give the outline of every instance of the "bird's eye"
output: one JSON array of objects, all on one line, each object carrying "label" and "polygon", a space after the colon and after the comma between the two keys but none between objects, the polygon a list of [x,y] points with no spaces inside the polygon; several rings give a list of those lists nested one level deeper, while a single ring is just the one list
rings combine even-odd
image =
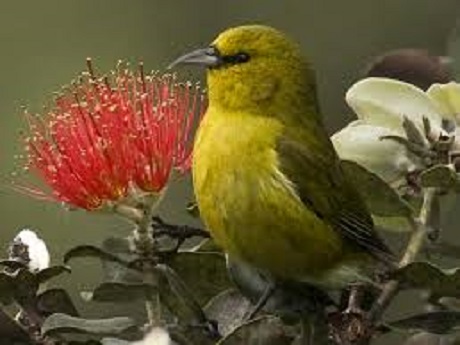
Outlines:
[{"label": "bird's eye", "polygon": [[235,63],[242,63],[246,62],[250,60],[250,58],[249,54],[242,52],[240,52],[234,56],[234,59]]},{"label": "bird's eye", "polygon": [[250,55],[244,52],[239,52],[239,53],[232,55],[230,55],[222,56],[222,61],[226,64],[232,65],[237,64],[244,63],[250,60]]}]

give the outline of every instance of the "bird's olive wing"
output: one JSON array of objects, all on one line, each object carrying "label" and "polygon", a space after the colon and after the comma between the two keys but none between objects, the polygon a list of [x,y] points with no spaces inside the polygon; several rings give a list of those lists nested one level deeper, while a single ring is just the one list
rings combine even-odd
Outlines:
[{"label": "bird's olive wing", "polygon": [[305,137],[296,132],[283,136],[278,140],[276,148],[281,172],[293,183],[300,198],[305,205],[326,222],[330,223],[343,237],[374,255],[386,261],[391,258],[390,251],[374,230],[374,224],[363,201],[350,183],[346,181],[340,166],[339,160],[328,139]]}]

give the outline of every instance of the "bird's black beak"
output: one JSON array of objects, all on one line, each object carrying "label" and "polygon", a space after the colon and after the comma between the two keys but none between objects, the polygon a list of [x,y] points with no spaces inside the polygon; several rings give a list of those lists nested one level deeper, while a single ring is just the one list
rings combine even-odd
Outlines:
[{"label": "bird's black beak", "polygon": [[200,65],[205,67],[210,68],[216,67],[222,64],[222,60],[221,55],[217,49],[217,48],[211,46],[209,47],[195,50],[191,52],[179,57],[168,66],[168,70],[176,66],[181,64]]}]

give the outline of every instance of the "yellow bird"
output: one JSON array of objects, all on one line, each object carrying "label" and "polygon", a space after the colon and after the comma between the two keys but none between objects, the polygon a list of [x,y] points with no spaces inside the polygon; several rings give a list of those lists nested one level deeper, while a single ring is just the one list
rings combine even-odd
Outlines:
[{"label": "yellow bird", "polygon": [[388,261],[391,253],[375,232],[372,220],[363,202],[354,187],[346,180],[336,153],[325,130],[318,108],[315,77],[310,64],[302,55],[299,46],[280,31],[270,27],[259,25],[248,25],[228,29],[219,35],[210,46],[182,56],[171,64],[197,64],[207,67],[209,106],[197,134],[194,145],[193,166],[194,190],[202,219],[216,241],[229,255],[258,268],[275,278],[302,281],[326,287],[339,287],[365,279],[369,267],[375,267],[376,260]]}]

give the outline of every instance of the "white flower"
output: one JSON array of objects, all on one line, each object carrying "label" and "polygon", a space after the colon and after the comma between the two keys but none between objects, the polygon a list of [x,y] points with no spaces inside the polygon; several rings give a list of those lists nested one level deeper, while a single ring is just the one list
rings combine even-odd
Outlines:
[{"label": "white flower", "polygon": [[[436,85],[426,92],[408,83],[386,78],[373,78],[364,79],[354,84],[348,91],[346,95],[346,101],[356,114],[359,120],[353,122],[332,136],[333,144],[341,158],[354,161],[378,175],[393,187],[399,187],[406,184],[408,173],[425,168],[423,160],[418,156],[410,152],[405,145],[391,139],[382,139],[382,137],[395,136],[408,139],[403,124],[405,118],[415,125],[424,146],[428,147],[429,143],[425,133],[424,118],[429,121],[430,127],[429,137],[436,140],[443,131],[442,126],[443,118],[453,118],[453,114],[458,114],[460,109],[460,85],[453,83],[449,84],[448,93],[443,85]],[[451,103],[447,104],[446,99],[455,99]]]},{"label": "white flower", "polygon": [[171,345],[172,343],[169,335],[165,329],[161,328],[153,328],[145,337],[143,340],[131,343],[133,344],[131,345]]},{"label": "white flower", "polygon": [[30,271],[35,272],[48,268],[50,263],[50,256],[45,242],[37,236],[35,232],[29,229],[22,229],[13,240],[10,249],[10,257],[13,259],[18,259],[26,262]]}]

